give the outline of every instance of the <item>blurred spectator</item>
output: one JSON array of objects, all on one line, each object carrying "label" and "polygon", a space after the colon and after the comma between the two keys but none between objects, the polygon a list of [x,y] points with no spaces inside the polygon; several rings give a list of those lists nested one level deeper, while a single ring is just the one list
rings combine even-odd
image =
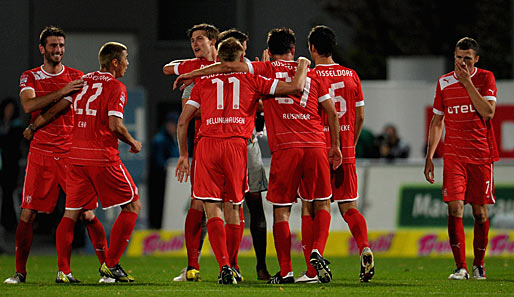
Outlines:
[{"label": "blurred spectator", "polygon": [[21,157],[21,151],[20,146],[22,142],[24,126],[22,121],[19,117],[19,108],[16,99],[8,97],[0,103],[0,152],[1,156],[0,173],[0,185],[2,189],[1,223],[7,231],[15,231],[17,222],[14,206],[13,194],[17,187],[19,174],[20,170],[19,165],[19,161]]},{"label": "blurred spectator", "polygon": [[175,112],[171,112],[167,114],[165,122],[157,134],[152,138],[150,157],[151,158],[148,183],[149,187],[149,219],[150,227],[156,229],[160,229],[162,224],[162,218],[164,202],[164,198],[166,182],[167,166],[168,159],[173,158],[178,158],[179,154],[177,142],[177,122],[179,114]]},{"label": "blurred spectator", "polygon": [[398,136],[396,127],[391,124],[387,124],[384,128],[383,134],[377,137],[377,142],[379,149],[380,157],[389,159],[404,158],[408,158],[410,150],[409,144]]},{"label": "blurred spectator", "polygon": [[379,158],[379,153],[377,145],[374,134],[370,130],[365,127],[363,127],[360,135],[357,142],[355,154],[356,158]]}]

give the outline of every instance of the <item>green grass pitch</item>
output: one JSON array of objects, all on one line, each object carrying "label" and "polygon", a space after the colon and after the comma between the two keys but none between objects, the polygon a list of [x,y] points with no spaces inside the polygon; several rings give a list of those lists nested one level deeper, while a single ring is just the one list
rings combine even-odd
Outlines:
[{"label": "green grass pitch", "polygon": [[[245,281],[236,285],[217,285],[218,268],[214,257],[202,257],[201,262],[202,282],[173,282],[172,278],[177,275],[187,262],[185,257],[123,257],[121,265],[135,277],[136,282],[129,284],[98,284],[98,262],[95,256],[74,255],[71,262],[73,274],[83,282],[75,285],[54,283],[57,267],[56,256],[33,256],[29,258],[27,283],[19,285],[0,284],[0,296],[179,296],[310,296],[487,296],[514,296],[514,259],[497,257],[486,258],[487,280],[450,281],[446,279],[453,269],[453,258],[375,258],[375,278],[369,283],[360,283],[358,278],[359,272],[359,257],[330,258],[334,280],[327,284],[309,284],[269,285],[262,281],[256,281],[255,258],[240,257],[240,265]],[[4,279],[12,275],[15,269],[15,256],[0,256],[0,276]],[[306,268],[302,257],[294,257],[295,277],[299,275]],[[267,262],[271,275],[278,271],[278,264],[276,259],[268,257]]]}]

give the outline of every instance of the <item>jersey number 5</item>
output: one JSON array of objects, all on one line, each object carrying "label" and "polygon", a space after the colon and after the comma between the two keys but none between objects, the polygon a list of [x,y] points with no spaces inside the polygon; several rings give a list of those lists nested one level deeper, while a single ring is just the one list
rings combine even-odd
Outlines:
[{"label": "jersey number 5", "polygon": [[[336,90],[340,89],[345,87],[344,82],[340,82],[331,84],[329,89],[329,93],[330,97],[334,100],[334,102],[339,119],[340,118],[347,112],[347,103],[345,99],[341,96],[336,96],[335,93]],[[338,109],[338,104],[336,103],[339,103],[339,107]]]}]

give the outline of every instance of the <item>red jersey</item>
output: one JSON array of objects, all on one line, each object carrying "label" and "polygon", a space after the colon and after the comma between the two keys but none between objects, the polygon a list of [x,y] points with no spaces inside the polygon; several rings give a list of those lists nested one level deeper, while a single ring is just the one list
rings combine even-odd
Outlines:
[{"label": "red jersey", "polygon": [[216,61],[208,61],[207,59],[203,58],[192,58],[194,59],[189,59],[180,61],[176,63],[172,63],[175,74],[178,75],[184,74],[199,69],[204,68],[204,67],[214,63]]},{"label": "red jersey", "polygon": [[[334,100],[335,107],[338,115],[340,127],[340,138],[342,157],[343,155],[342,163],[351,163],[355,164],[355,123],[356,107],[364,106],[365,104],[360,80],[355,70],[344,67],[338,64],[322,64],[316,66],[314,69],[319,77],[324,80],[329,88],[330,97]],[[330,148],[331,141],[328,120],[326,113],[322,110],[322,116],[327,144]]]},{"label": "red jersey", "polygon": [[[308,72],[303,94],[272,98],[263,101],[265,118],[269,144],[271,153],[280,150],[295,147],[325,147],[325,137],[321,120],[318,110],[318,104],[323,101],[329,99],[328,89],[313,70]],[[297,63],[293,61],[286,61],[278,60],[271,62],[256,62],[248,63],[251,73],[274,78],[288,82],[292,81],[297,67]]]},{"label": "red jersey", "polygon": [[[445,131],[444,152],[444,158],[457,159],[464,163],[483,164],[494,162],[499,160],[499,156],[493,129],[491,121],[484,120],[478,113],[473,105],[471,100],[464,87],[458,80],[453,71],[440,77],[437,84],[436,92],[433,107],[433,113],[440,115],[444,115]],[[497,89],[494,76],[492,72],[485,70],[476,68],[471,75],[472,82],[480,94],[487,100],[496,100]]]},{"label": "red jersey", "polygon": [[[51,121],[46,125],[42,127],[35,133],[30,145],[30,150],[36,150],[40,153],[45,155],[62,154],[67,153],[70,149],[73,126],[73,114],[71,108],[68,108]],[[62,71],[56,74],[52,74],[45,71],[42,66],[26,71],[20,76],[20,94],[25,90],[30,89],[34,90],[36,97],[47,95],[64,87],[70,82],[81,78],[83,72],[63,65]],[[36,118],[54,105],[54,102],[43,109],[35,111],[31,113],[31,122],[35,121]]]},{"label": "red jersey", "polygon": [[199,137],[207,137],[222,138],[237,137],[250,138],[254,128],[254,121],[259,98],[265,95],[273,95],[275,91],[278,81],[247,73],[227,73],[225,74],[217,74],[201,77],[197,82],[192,91],[190,99],[186,103],[194,106],[200,109],[201,113],[201,126],[199,130]]},{"label": "red jersey", "polygon": [[118,147],[118,139],[109,127],[109,116],[114,116],[122,118],[127,98],[126,86],[118,80],[111,73],[98,71],[84,75],[83,78],[85,84],[81,92],[68,99],[72,103],[75,116],[75,121],[72,144],[69,156],[69,162],[72,164],[94,166],[103,166],[120,162]]}]

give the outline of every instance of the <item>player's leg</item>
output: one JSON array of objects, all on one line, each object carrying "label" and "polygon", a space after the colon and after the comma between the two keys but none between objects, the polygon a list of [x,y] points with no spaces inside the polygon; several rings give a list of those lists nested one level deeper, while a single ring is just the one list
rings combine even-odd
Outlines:
[{"label": "player's leg", "polygon": [[66,209],[64,214],[56,230],[56,244],[58,268],[56,280],[57,283],[75,283],[80,282],[71,274],[70,263],[75,224],[77,220],[83,211],[80,209],[73,209],[75,210]]},{"label": "player's leg", "polygon": [[107,251],[108,245],[106,236],[105,231],[103,226],[96,216],[92,210],[84,211],[80,217],[80,218],[87,228],[88,234],[100,264],[105,263],[105,255]]},{"label": "player's leg", "polygon": [[289,225],[289,221],[291,206],[282,206],[274,205],[273,210],[274,217],[273,232],[275,247],[280,268],[280,271],[270,279],[269,283],[275,284],[284,283],[294,283],[294,277],[290,252],[291,250],[291,235]]},{"label": "player's leg", "polygon": [[302,218],[301,222],[302,244],[302,248],[307,267],[307,271],[295,280],[295,282],[302,283],[318,283],[319,281],[317,276],[317,272],[310,262],[310,257],[312,252],[313,238],[313,218],[312,213],[314,212],[313,208],[313,204],[302,200]]},{"label": "player's leg", "polygon": [[317,200],[313,201],[313,213],[314,217],[313,222],[313,237],[312,250],[309,261],[316,270],[320,282],[325,283],[332,281],[332,273],[328,267],[329,261],[323,258],[324,251],[329,233],[331,217],[330,212],[330,200],[326,199],[327,200]]},{"label": "player's leg", "polygon": [[227,240],[225,230],[224,222],[222,218],[222,202],[205,201],[204,204],[207,217],[207,229],[209,236],[209,240],[219,266],[220,272],[218,282],[221,284],[229,284],[233,283],[233,276],[230,267],[229,257],[227,249]]},{"label": "player's leg", "polygon": [[250,230],[257,262],[256,268],[258,279],[263,280],[269,280],[271,277],[267,269],[266,260],[267,234],[267,225],[262,203],[262,199],[261,192],[268,190],[268,182],[262,159],[262,157],[259,145],[257,141],[249,141],[247,146],[248,154],[248,181],[250,191],[245,194],[245,199],[250,215]]},{"label": "player's leg", "polygon": [[197,281],[200,280],[199,271],[200,268],[199,263],[199,258],[202,240],[202,228],[204,216],[203,202],[201,200],[191,199],[191,204],[186,216],[185,225],[185,239],[188,261],[187,273],[190,277],[186,276],[187,280]]},{"label": "player's leg", "polygon": [[241,241],[241,224],[240,214],[242,208],[240,204],[233,204],[229,202],[225,202],[224,205],[225,223],[226,221],[225,227],[227,250],[230,266],[233,272],[235,278],[237,282],[242,282],[243,278],[240,271],[238,263],[238,256],[239,248]]},{"label": "player's leg", "polygon": [[474,250],[473,273],[473,279],[486,279],[485,271],[484,266],[484,261],[486,249],[488,244],[489,222],[487,209],[487,205],[482,205],[472,204],[474,220],[474,235],[473,244]]},{"label": "player's leg", "polygon": [[463,225],[464,202],[465,200],[467,184],[467,170],[465,164],[454,160],[445,159],[443,167],[443,201],[447,203],[448,207],[448,228],[449,240],[456,265],[454,273],[450,274],[449,279],[459,280],[468,279],[469,277],[466,261],[465,248],[465,233]]}]

